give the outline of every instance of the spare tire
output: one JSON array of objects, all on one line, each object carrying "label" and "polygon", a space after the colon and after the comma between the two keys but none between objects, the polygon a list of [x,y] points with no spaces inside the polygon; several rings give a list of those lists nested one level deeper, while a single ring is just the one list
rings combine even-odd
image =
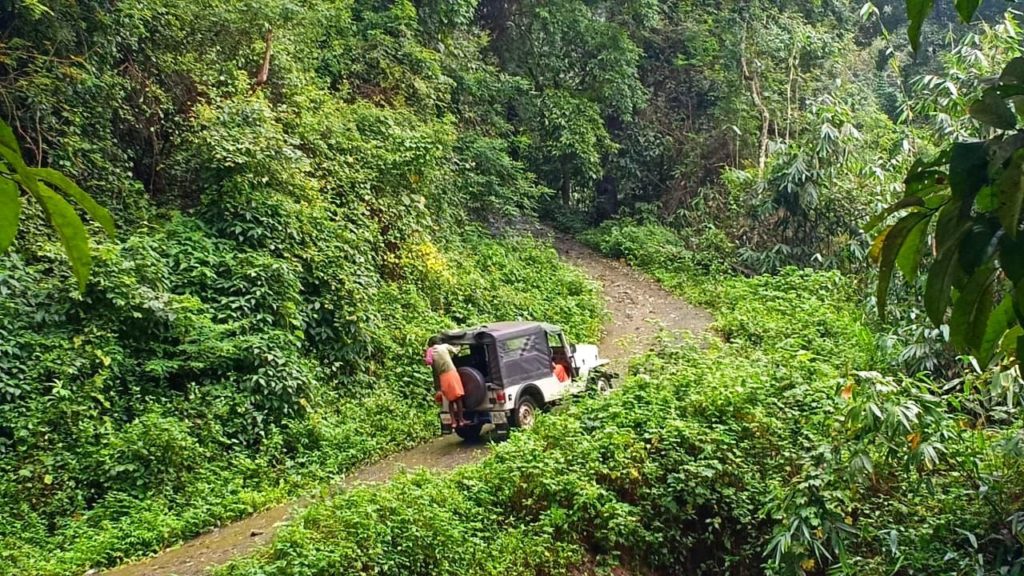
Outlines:
[{"label": "spare tire", "polygon": [[481,372],[471,367],[461,367],[458,371],[465,393],[463,407],[467,410],[473,410],[477,408],[487,400],[487,393],[485,379]]}]

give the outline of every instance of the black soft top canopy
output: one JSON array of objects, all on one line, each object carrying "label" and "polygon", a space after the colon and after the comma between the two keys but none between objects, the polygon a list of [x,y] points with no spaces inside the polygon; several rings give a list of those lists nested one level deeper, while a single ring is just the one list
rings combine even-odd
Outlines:
[{"label": "black soft top canopy", "polygon": [[542,331],[554,335],[561,334],[563,329],[554,325],[537,322],[520,322],[500,322],[482,325],[467,329],[446,331],[440,335],[441,341],[448,344],[457,345],[469,345],[487,342],[497,342],[510,340],[538,333]]},{"label": "black soft top canopy", "polygon": [[461,330],[446,331],[439,335],[440,342],[457,346],[475,346],[478,352],[456,359],[456,365],[473,367],[484,373],[489,382],[501,387],[505,387],[537,380],[552,374],[552,352],[548,340],[548,335],[559,335],[563,332],[558,326],[537,322],[499,322]]}]

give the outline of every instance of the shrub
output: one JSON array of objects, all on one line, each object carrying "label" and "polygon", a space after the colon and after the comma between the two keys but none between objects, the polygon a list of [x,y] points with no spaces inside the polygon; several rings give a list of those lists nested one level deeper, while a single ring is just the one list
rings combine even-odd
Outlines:
[{"label": "shrub", "polygon": [[[669,347],[634,361],[634,375],[624,388],[609,397],[579,401],[565,411],[542,419],[534,429],[515,436],[482,464],[463,468],[449,476],[415,475],[377,489],[357,489],[315,506],[262,553],[222,570],[221,574],[323,574],[365,571],[381,574],[567,574],[589,556],[676,573],[760,573],[764,549],[776,525],[764,511],[785,489],[792,474],[824,438],[840,401],[836,386],[849,358],[870,357],[870,350],[854,350],[846,357],[832,358],[820,347],[817,355],[769,341],[760,350],[751,345],[767,323],[772,333],[803,332],[816,326],[818,310],[802,307],[787,315],[754,314],[743,299],[718,299],[719,312],[733,318],[734,343],[711,343],[705,351],[694,343]],[[789,302],[810,287],[836,280],[811,274],[779,281],[774,289]],[[856,329],[857,319],[837,301],[829,321]],[[833,343],[848,336],[843,332],[830,332],[820,337]],[[871,339],[850,345],[872,345]]]},{"label": "shrub", "polygon": [[561,264],[554,250],[528,238],[495,239],[468,226],[462,239],[439,244],[415,237],[402,247],[402,280],[390,281],[379,277],[361,292],[359,307],[372,320],[348,341],[360,347],[342,351],[348,361],[342,372],[330,362],[311,326],[325,316],[313,313],[332,297],[307,286],[320,283],[297,261],[216,236],[192,217],[176,216],[161,227],[127,238],[121,248],[105,247],[98,257],[90,290],[80,297],[67,282],[48,274],[51,262],[29,263],[10,256],[0,286],[11,297],[0,302],[0,325],[6,333],[0,349],[0,366],[11,366],[0,391],[0,498],[3,520],[0,530],[0,572],[64,574],[139,556],[322,483],[365,462],[431,437],[437,429],[431,386],[419,358],[429,334],[454,325],[521,317],[559,323],[581,341],[598,337],[604,313],[596,288],[584,275]]},{"label": "shrub", "polygon": [[498,447],[490,459],[447,475],[415,474],[379,488],[356,489],[315,505],[267,549],[218,571],[225,576],[357,573],[430,575],[575,574],[584,563],[629,566],[644,574],[844,574],[941,573],[1013,574],[1024,566],[1020,519],[1022,430],[1016,418],[1016,374],[996,375],[1011,395],[1006,405],[968,419],[963,407],[978,400],[968,392],[941,396],[931,382],[856,370],[887,366],[889,359],[879,356],[848,281],[838,274],[793,270],[754,279],[688,277],[665,271],[674,261],[644,260],[649,235],[617,234],[609,244],[653,268],[673,286],[713,306],[726,341],[678,344],[667,338],[658,351],[635,360],[630,381],[610,396],[580,400]]}]

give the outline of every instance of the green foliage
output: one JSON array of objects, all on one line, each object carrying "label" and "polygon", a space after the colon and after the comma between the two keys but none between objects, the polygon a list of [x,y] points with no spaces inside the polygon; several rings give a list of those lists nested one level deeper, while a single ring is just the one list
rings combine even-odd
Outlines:
[{"label": "green foliage", "polygon": [[[908,29],[909,40],[912,48],[916,51],[920,49],[922,29],[926,20],[931,14],[935,7],[935,0],[905,0],[907,18],[909,22]],[[974,18],[982,4],[982,0],[952,0],[950,3],[954,8],[961,21],[965,23],[971,22]]]},{"label": "green foliage", "polygon": [[906,195],[881,216],[907,211],[898,221],[884,230],[876,242],[874,254],[880,266],[877,302],[884,313],[890,280],[896,267],[911,279],[916,274],[926,248],[927,233],[934,221],[934,262],[928,273],[924,304],[934,325],[949,324],[951,342],[959,349],[973,353],[986,366],[998,350],[1016,346],[1019,357],[1021,345],[1012,341],[1020,335],[1012,331],[1024,318],[1015,303],[1024,276],[1016,262],[1021,251],[1016,242],[1021,216],[1021,199],[1024,195],[1020,165],[1022,160],[1016,116],[1010,107],[1018,93],[1024,93],[1024,79],[1015,72],[1024,65],[1024,58],[1017,57],[1006,66],[998,84],[990,88],[970,108],[971,117],[997,133],[987,141],[952,143],[933,160],[916,162],[906,180]]},{"label": "green foliage", "polygon": [[427,336],[442,328],[500,318],[536,318],[562,324],[580,341],[596,338],[604,316],[594,286],[579,273],[563,267],[552,249],[526,239],[496,240],[475,232],[443,249],[426,242],[405,247],[400,267],[406,277],[363,293],[367,314],[380,320],[362,336],[374,356],[352,357],[341,380],[301,327],[307,323],[311,334],[323,329],[300,267],[232,241],[215,238],[192,218],[178,217],[163,228],[128,237],[122,249],[101,249],[92,284],[83,300],[67,290],[58,278],[46,278],[48,264],[29,265],[9,257],[0,288],[8,295],[0,312],[0,327],[5,335],[0,364],[6,376],[0,394],[1,495],[5,509],[0,566],[15,573],[71,573],[151,552],[218,522],[232,519],[336,476],[368,460],[429,437],[435,430],[430,379],[424,377],[419,354]]},{"label": "green foliage", "polygon": [[[798,464],[790,466],[780,487],[762,503],[763,513],[775,523],[770,536],[760,537],[768,569],[782,573],[809,573],[829,567],[842,574],[887,574],[899,569],[960,573],[1005,574],[1024,569],[1019,503],[1021,483],[1009,480],[1021,466],[1019,415],[1023,382],[1017,368],[982,371],[940,386],[930,382],[854,370],[888,365],[893,361],[861,322],[856,287],[838,275],[788,270],[776,277],[764,276],[748,280],[706,278],[685,267],[671,268],[680,258],[657,259],[678,243],[664,227],[637,227],[624,223],[595,230],[584,237],[611,256],[624,257],[695,301],[716,310],[716,329],[733,347],[769,352],[759,365],[774,368],[773,360],[783,353],[807,362],[802,383],[823,397],[802,399],[808,403],[793,420],[797,442],[806,442]],[[846,375],[837,383],[830,370]]]},{"label": "green foliage", "polygon": [[915,145],[915,130],[898,124],[884,97],[893,82],[890,72],[872,59],[885,59],[884,47],[868,45],[846,5],[746,1],[712,8],[703,3],[680,0],[663,3],[662,19],[638,33],[638,43],[645,51],[640,76],[653,93],[646,108],[621,127],[615,139],[620,148],[609,164],[616,204],[624,214],[673,224],[684,235],[712,233],[724,236],[738,247],[734,260],[752,272],[773,272],[790,265],[861,270],[866,241],[858,225],[890,197]]},{"label": "green foliage", "polygon": [[526,103],[523,114],[531,136],[531,146],[528,152],[531,164],[542,179],[549,187],[563,190],[563,201],[572,198],[571,191],[576,188],[588,189],[602,175],[602,161],[614,148],[603,125],[598,105],[562,90],[547,90],[537,100]]},{"label": "green foliage", "polygon": [[[878,198],[888,198],[898,183],[897,176],[908,162],[905,150],[910,134],[899,129],[879,111],[852,104],[859,87],[837,86],[837,95],[825,97],[809,106],[809,125],[803,134],[776,151],[769,161],[765,174],[759,177],[752,169],[737,175],[727,174],[724,179],[736,204],[750,208],[735,217],[741,221],[737,231],[745,246],[740,255],[744,263],[758,271],[771,272],[786,264],[845,269],[856,268],[863,260],[864,241],[857,225],[868,218]],[[785,257],[778,263],[764,257],[763,252],[785,250]]]},{"label": "green foliage", "polygon": [[939,69],[930,69],[911,82],[913,99],[909,102],[907,113],[928,125],[931,131],[943,139],[978,139],[986,136],[983,126],[971,118],[969,111],[970,104],[980,98],[990,79],[998,76],[1011,59],[1021,55],[1021,27],[1013,13],[1007,13],[1001,19],[980,23],[966,35],[948,52],[944,52],[937,57]]},{"label": "green foliage", "polygon": [[12,129],[6,122],[0,119],[0,155],[3,161],[0,165],[0,255],[6,252],[14,241],[20,222],[21,206],[20,189],[27,191],[40,205],[48,220],[60,238],[80,289],[84,290],[89,278],[92,263],[87,232],[77,213],[64,197],[54,191],[51,186],[57,188],[70,197],[94,219],[101,224],[108,235],[113,238],[115,230],[113,218],[108,211],[97,203],[71,180],[56,170],[45,168],[29,168],[24,161],[20,147]]},{"label": "green foliage", "polygon": [[[428,438],[437,432],[430,379],[425,377],[419,355],[428,336],[443,328],[498,319],[531,318],[561,324],[580,342],[598,338],[604,313],[595,288],[584,276],[561,265],[553,250],[528,239],[490,237],[469,217],[528,212],[543,191],[520,157],[527,144],[516,137],[505,111],[523,98],[522,81],[505,75],[484,56],[485,41],[466,30],[474,3],[432,3],[314,2],[297,11],[292,3],[270,0],[244,4],[138,0],[111,7],[101,2],[50,2],[32,18],[0,16],[5,26],[0,108],[23,137],[23,153],[72,177],[118,214],[120,239],[95,245],[91,283],[81,295],[65,288],[68,275],[58,264],[59,248],[40,225],[41,206],[25,204],[18,241],[0,262],[0,554],[0,573],[75,574],[138,557],[331,480],[359,465]],[[58,186],[88,212],[93,205],[51,171],[32,173]],[[271,29],[271,62],[266,84],[255,81]],[[3,187],[0,200],[10,205],[11,191]]]},{"label": "green foliage", "polygon": [[[261,554],[222,570],[224,574],[320,574],[361,571],[389,574],[564,574],[589,554],[601,557],[605,563],[633,563],[656,569],[686,566],[691,573],[757,572],[772,523],[760,510],[784,487],[787,468],[798,463],[811,440],[800,432],[810,415],[835,403],[833,382],[841,365],[871,351],[837,345],[842,332],[809,338],[806,351],[768,345],[766,354],[754,348],[748,332],[769,323],[773,331],[801,334],[822,320],[862,331],[841,299],[822,299],[828,309],[766,316],[760,300],[746,302],[746,281],[730,281],[716,300],[735,331],[735,344],[711,344],[706,352],[691,344],[643,357],[634,363],[635,375],[622,390],[606,399],[586,400],[544,419],[532,431],[515,436],[483,464],[464,468],[449,476],[411,476],[378,489],[355,490],[313,507]],[[769,283],[792,304],[820,281],[834,286],[836,278],[818,278],[812,274],[797,274]],[[838,349],[843,357],[827,360]]]},{"label": "green foliage", "polygon": [[729,271],[729,260],[735,250],[727,240],[711,231],[701,235],[694,235],[685,239],[670,229],[658,224],[639,224],[629,220],[607,222],[582,234],[581,239],[603,253],[613,258],[622,259],[652,275],[665,284],[671,285],[691,276],[722,274]]},{"label": "green foliage", "polygon": [[[634,360],[632,378],[611,397],[579,401],[498,447],[490,459],[447,475],[411,475],[382,487],[353,490],[312,507],[265,550],[219,571],[225,575],[372,572],[382,574],[571,574],[584,561],[654,573],[686,567],[687,573],[886,574],[896,571],[1009,574],[1021,564],[1020,526],[1011,519],[1023,486],[1010,476],[1019,471],[1020,426],[994,430],[964,423],[951,402],[939,398],[930,383],[849,371],[849,366],[872,367],[878,362],[872,339],[851,296],[854,288],[836,273],[788,271],[778,277],[698,281],[665,271],[666,264],[634,252],[637,263],[675,280],[676,288],[703,294],[718,316],[716,325],[728,341],[664,345],[659,352]],[[618,238],[607,245],[625,247],[629,231],[602,234]],[[670,233],[664,230],[654,245],[667,244]]]},{"label": "green foliage", "polygon": [[[841,276],[787,270],[788,263],[851,267],[862,242],[854,226],[889,197],[906,155],[929,147],[909,121],[915,114],[930,123],[974,98],[946,99],[946,84],[922,83],[937,96],[897,118],[890,53],[861,30],[843,2],[553,1],[316,0],[298,5],[289,1],[25,0],[0,7],[0,114],[10,127],[5,171],[38,184],[40,202],[25,202],[9,177],[0,184],[0,289],[0,572],[73,574],[138,556],[273,503],[434,433],[430,385],[417,358],[427,335],[454,324],[527,317],[563,324],[578,341],[595,339],[603,319],[595,288],[580,274],[561,267],[554,252],[527,239],[489,237],[472,220],[526,216],[560,190],[566,207],[544,213],[577,230],[624,209],[641,223],[614,221],[588,235],[589,242],[654,274],[665,284],[717,309],[725,346],[665,350],[623,396],[573,409],[515,441],[481,474],[513,476],[514,482],[483,482],[473,469],[450,479],[416,479],[385,490],[388,504],[375,516],[376,496],[358,491],[271,553],[288,568],[477,573],[534,573],[567,567],[586,553],[693,571],[758,571],[774,535],[769,570],[828,564],[853,547],[870,574],[905,562],[918,570],[1006,565],[1018,548],[992,544],[1020,490],[1010,481],[988,509],[971,505],[968,529],[981,544],[940,561],[957,514],[953,499],[922,506],[926,490],[872,442],[896,446],[906,425],[834,425],[845,408],[835,382],[849,370],[885,365],[854,307],[858,295]],[[869,395],[895,419],[908,402],[923,408],[908,426],[949,446],[909,464],[965,501],[981,480],[965,473],[957,485],[943,455],[957,455],[960,468],[1011,477],[1018,461],[992,447],[1012,444],[1010,428],[982,431],[977,422],[1012,421],[1018,380],[1013,374],[979,393],[945,395],[964,404],[980,434],[970,455],[926,384],[883,381]],[[900,470],[885,478],[842,483],[827,463],[844,462],[849,430],[860,458]],[[898,509],[870,503],[864,539],[850,543],[845,513],[874,489],[905,490]],[[977,82],[976,119],[1006,128],[1017,95],[986,96]],[[118,215],[120,238],[85,248],[87,230],[67,198],[108,229],[104,205]],[[995,332],[977,330],[985,307],[963,305],[953,316],[987,347]],[[994,70],[1015,41],[988,32],[977,43]],[[785,271],[778,277],[698,283],[692,276],[722,277],[735,267]],[[1010,222],[1014,197],[994,192],[978,195],[979,207]],[[66,251],[80,280],[86,259],[95,260],[89,286],[80,294],[67,289]],[[921,541],[898,561],[875,545],[897,531],[899,542]],[[918,253],[891,247],[883,256],[912,277]],[[951,71],[972,68],[969,42],[941,64]],[[966,292],[989,293],[984,278],[951,280]],[[1010,321],[1017,311],[1000,290],[1003,301],[989,317]],[[960,133],[989,137],[974,121],[957,122]],[[923,227],[904,225],[908,245],[922,243]],[[53,242],[46,220],[57,220],[64,245]],[[664,218],[679,226],[674,232],[652,224]],[[491,541],[514,553],[495,557]]]},{"label": "green foliage", "polygon": [[516,131],[530,143],[526,156],[528,165],[548,187],[561,191],[562,204],[588,206],[594,200],[593,185],[603,174],[605,161],[614,150],[609,126],[618,121],[631,119],[646,101],[647,91],[640,81],[638,71],[641,52],[630,33],[642,30],[656,18],[654,7],[648,2],[587,2],[576,0],[506,2],[483,0],[478,11],[481,27],[493,36],[489,48],[497,57],[503,70],[526,81],[533,91],[515,100]]},{"label": "green foliage", "polygon": [[[638,225],[623,221],[606,224],[582,235],[584,240],[608,256],[622,259],[657,278],[661,283],[684,294],[692,302],[705,305],[716,311],[716,330],[726,341],[739,343],[758,349],[769,347],[794,351],[808,351],[849,367],[878,365],[883,359],[871,354],[859,356],[860,351],[873,350],[874,337],[862,326],[849,320],[861,316],[856,311],[857,289],[837,273],[818,274],[789,268],[778,276],[763,276],[744,281],[719,279],[731,276],[721,262],[716,266],[704,265],[702,258],[716,258],[711,251],[691,252],[676,233],[665,227],[651,224]],[[754,322],[759,316],[764,322]]]}]

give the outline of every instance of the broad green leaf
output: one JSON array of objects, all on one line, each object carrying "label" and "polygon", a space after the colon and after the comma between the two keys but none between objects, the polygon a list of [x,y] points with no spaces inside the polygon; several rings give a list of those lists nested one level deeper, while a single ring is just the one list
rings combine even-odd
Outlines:
[{"label": "broad green leaf", "polygon": [[0,155],[9,165],[13,170],[19,183],[33,195],[38,201],[42,202],[39,198],[40,190],[38,181],[32,171],[26,164],[21,155],[21,151],[12,129],[7,123],[0,120]]},{"label": "broad green leaf", "polygon": [[998,209],[1000,205],[999,195],[996,187],[990,186],[984,186],[979,193],[975,202],[975,208],[979,213],[986,214],[992,213]]},{"label": "broad green leaf", "polygon": [[988,175],[987,154],[984,142],[959,142],[954,144],[950,161],[950,186],[955,200],[968,207],[973,203],[975,197],[982,187],[988,183]]},{"label": "broad green leaf", "polygon": [[17,154],[18,154],[19,159],[21,154],[20,147],[12,129],[10,125],[5,122],[4,120],[0,119],[0,145],[8,148]]},{"label": "broad green leaf", "polygon": [[72,267],[73,272],[78,281],[80,290],[84,291],[88,280],[91,268],[91,258],[88,237],[85,227],[72,206],[59,195],[51,190],[45,184],[38,184],[39,193],[37,197],[51,223],[58,233]]},{"label": "broad green leaf", "polygon": [[950,319],[950,342],[958,349],[975,351],[979,349],[985,333],[992,310],[995,273],[994,266],[984,266],[975,272],[960,293],[955,301]]},{"label": "broad green leaf", "polygon": [[896,258],[896,263],[905,278],[912,282],[917,278],[926,243],[928,229],[932,214],[929,213],[915,225],[909,231]]},{"label": "broad green leaf", "polygon": [[101,224],[110,237],[115,236],[115,226],[114,221],[109,211],[98,203],[89,195],[71,180],[59,172],[49,168],[36,168],[31,171],[39,180],[58,187],[66,194],[71,197],[97,222]]},{"label": "broad green leaf", "polygon": [[1017,126],[1017,117],[1004,99],[992,90],[986,90],[982,98],[974,102],[969,109],[969,115],[976,120],[986,125],[1002,130],[1014,130]]},{"label": "broad green leaf", "polygon": [[989,318],[984,335],[976,355],[981,365],[985,368],[990,363],[998,345],[1008,330],[1015,325],[1016,319],[1014,308],[1013,297],[1007,295],[992,312]]},{"label": "broad green leaf", "polygon": [[1012,283],[1017,284],[1024,283],[1024,239],[1018,238],[1013,238],[1008,235],[1004,235],[1000,238],[999,255],[1000,267]]},{"label": "broad green leaf", "polygon": [[879,260],[879,277],[876,295],[880,317],[885,318],[888,294],[892,276],[898,255],[901,251],[908,236],[916,227],[930,218],[931,213],[925,212],[915,212],[905,216],[899,221],[886,231]]},{"label": "broad green leaf", "polygon": [[4,253],[11,245],[15,237],[19,223],[21,207],[19,188],[15,182],[5,177],[0,177],[0,254]]},{"label": "broad green leaf", "polygon": [[963,226],[940,244],[937,258],[930,268],[927,279],[924,298],[926,311],[929,317],[936,326],[942,326],[950,297],[950,292],[956,273],[960,239],[967,233],[968,227]]},{"label": "broad green leaf", "polygon": [[893,227],[891,226],[881,232],[874,240],[868,252],[869,260],[875,263],[879,263],[881,259],[881,253],[887,237]]},{"label": "broad green leaf", "polygon": [[21,157],[20,152],[7,146],[0,144],[0,156],[9,164],[18,180],[33,196],[38,196],[39,192],[39,188],[38,181],[32,173],[30,168],[26,165]]},{"label": "broad green leaf", "polygon": [[882,223],[886,218],[899,211],[907,208],[924,206],[924,201],[921,197],[915,196],[908,196],[891,205],[866,223],[863,230],[868,232],[874,229]]},{"label": "broad green leaf", "polygon": [[[939,210],[938,217],[935,229],[935,242],[940,249],[951,241],[961,230],[970,226],[970,222],[968,221],[969,213],[965,216],[961,203],[955,200],[952,200]],[[958,237],[956,241],[960,241]]]},{"label": "broad green leaf", "polygon": [[996,253],[999,227],[993,219],[988,220],[976,220],[971,223],[967,233],[960,242],[958,261],[960,267],[966,275],[972,275],[974,271],[990,262]]},{"label": "broad green leaf", "polygon": [[1001,74],[1000,81],[1005,84],[1024,84],[1024,57],[1014,57],[1007,65]]},{"label": "broad green leaf", "polygon": [[978,8],[982,0],[955,0],[955,5],[958,13],[961,19],[964,23],[969,23],[972,19]]},{"label": "broad green leaf", "polygon": [[1018,319],[1018,323],[1014,325],[1006,332],[1004,334],[998,346],[998,352],[1008,356],[1013,356],[1016,350],[1016,346],[1018,339],[1024,336],[1024,328],[1021,327]]},{"label": "broad green leaf", "polygon": [[990,173],[996,173],[1001,170],[1003,166],[1009,162],[1017,152],[1024,148],[1024,132],[1014,132],[997,136],[997,137],[988,141],[987,146]]},{"label": "broad green leaf", "polygon": [[909,22],[908,33],[911,46],[914,51],[918,51],[920,44],[921,33],[924,22],[931,11],[933,7],[934,0],[906,0],[907,15]]},{"label": "broad green leaf", "polygon": [[1024,150],[1019,150],[1014,156],[1009,166],[1000,177],[996,187],[999,200],[999,210],[998,214],[1000,222],[1007,233],[1012,237],[1016,237],[1020,222],[1021,209],[1024,202],[1024,170],[1021,169],[1024,162]]},{"label": "broad green leaf", "polygon": [[877,16],[879,12],[878,8],[871,2],[869,1],[862,6],[859,12],[859,15],[862,20],[866,22],[873,16]]},{"label": "broad green leaf", "polygon": [[1024,324],[1024,283],[1018,283],[1013,286],[1013,296],[1014,308],[1017,318],[1020,323]]},{"label": "broad green leaf", "polygon": [[948,147],[943,149],[938,153],[930,157],[921,157],[916,159],[909,170],[905,182],[908,186],[914,182],[931,180],[933,175],[938,174],[945,174],[945,169],[949,163],[951,155],[951,148]]}]

